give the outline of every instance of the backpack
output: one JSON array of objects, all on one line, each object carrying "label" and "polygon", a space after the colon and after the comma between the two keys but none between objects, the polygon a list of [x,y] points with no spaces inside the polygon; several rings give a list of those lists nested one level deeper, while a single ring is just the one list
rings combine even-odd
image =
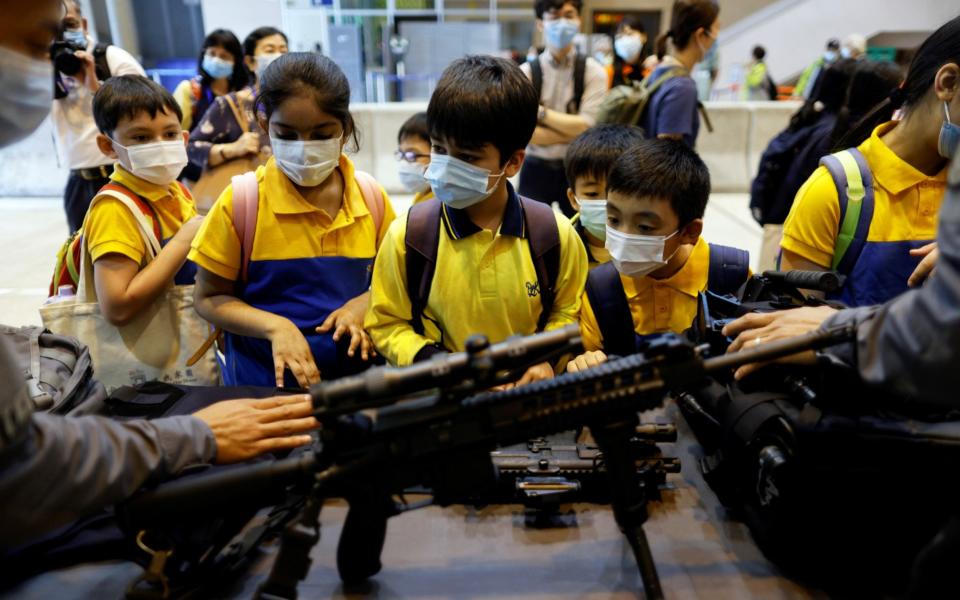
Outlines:
[{"label": "backpack", "polygon": [[[80,267],[84,245],[83,236],[83,226],[69,236],[58,251],[53,275],[48,291],[48,297],[56,296],[61,286],[73,286],[74,290],[78,290]],[[129,198],[152,223],[154,233],[158,241],[162,240],[159,220],[149,202],[141,198],[125,187],[115,183],[108,183],[99,190],[97,195],[106,195],[122,200]],[[189,192],[180,184],[185,193],[189,196]]]},{"label": "backpack", "polygon": [[[574,69],[573,73],[574,79],[574,88],[573,95],[566,107],[567,114],[578,114],[584,91],[584,85],[586,64],[587,56],[577,53],[575,57]],[[543,70],[538,56],[536,60],[529,61],[532,82],[537,92],[537,99],[541,98],[543,81]]]},{"label": "backpack", "polygon": [[[786,129],[771,140],[761,157],[756,175],[751,183],[750,209],[756,221],[762,225],[768,223],[780,200],[781,190],[786,181],[787,175],[796,158],[803,149],[813,128],[804,127],[797,130]],[[792,202],[793,198],[788,199]]]},{"label": "backpack", "polygon": [[93,378],[93,366],[88,348],[75,338],[54,334],[40,326],[13,327],[0,325],[0,334],[10,342],[10,347],[19,367],[23,371],[28,393],[38,412],[76,416],[101,413],[107,395],[104,386]]},{"label": "backpack", "polygon": [[852,148],[822,158],[820,162],[829,172],[837,189],[840,212],[840,224],[836,241],[831,269],[843,275],[849,275],[853,270],[866,243],[874,209],[874,194],[873,177],[865,158],[859,150]]},{"label": "backpack", "polygon": [[[408,212],[405,240],[406,285],[411,304],[411,325],[417,334],[424,335],[423,317],[435,273],[438,255],[442,204],[436,198],[413,206]],[[555,297],[555,289],[560,263],[560,238],[553,210],[550,206],[524,197],[519,197],[525,220],[529,246],[539,285],[542,311],[538,321],[537,331],[543,331],[551,313]]]},{"label": "backpack", "polygon": [[[604,350],[608,355],[627,356],[637,352],[636,334],[632,316],[619,274],[612,262],[607,262],[593,269],[588,275],[585,290],[596,319],[603,341]],[[709,291],[722,296],[735,294],[748,278],[749,272],[749,253],[743,250],[719,245],[709,244],[710,254],[707,287]]]},{"label": "backpack", "polygon": [[[682,67],[674,67],[664,71],[655,81],[651,81],[652,74],[641,81],[614,87],[606,95],[598,111],[596,120],[597,124],[606,123],[633,125],[639,126],[649,102],[664,83],[676,77],[685,77],[689,75],[689,71]],[[712,133],[713,129],[709,116],[703,104],[698,100],[697,105],[708,131]]]}]

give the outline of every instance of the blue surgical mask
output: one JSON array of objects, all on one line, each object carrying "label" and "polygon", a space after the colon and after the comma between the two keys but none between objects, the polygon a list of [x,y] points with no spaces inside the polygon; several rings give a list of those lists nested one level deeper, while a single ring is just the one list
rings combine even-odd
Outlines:
[{"label": "blue surgical mask", "polygon": [[483,201],[491,195],[503,176],[503,172],[495,175],[498,179],[494,186],[489,186],[489,177],[494,175],[489,170],[477,167],[448,155],[432,153],[430,165],[423,176],[433,190],[435,196],[447,206],[457,209],[463,209]]},{"label": "blue surgical mask", "polygon": [[563,49],[570,45],[579,31],[579,25],[576,21],[568,19],[557,19],[544,22],[544,36],[547,45],[555,49]]},{"label": "blue surgical mask", "polygon": [[851,49],[845,46],[840,48],[840,55],[842,59],[847,59],[851,57]]},{"label": "blue surgical mask", "polygon": [[62,37],[64,41],[69,43],[75,46],[84,48],[88,46],[85,31],[82,29],[68,29],[63,31]]},{"label": "blue surgical mask", "polygon": [[53,66],[50,60],[36,59],[0,45],[0,147],[8,145],[27,137],[38,127],[50,112],[53,99],[52,79],[53,75]]},{"label": "blue surgical mask", "polygon": [[960,124],[952,123],[949,111],[949,105],[945,100],[944,104],[945,120],[941,128],[938,144],[938,150],[940,155],[945,158],[950,159],[956,156],[958,147],[960,147]]},{"label": "blue surgical mask", "polygon": [[838,59],[838,55],[836,51],[829,50],[824,52],[823,59],[824,57],[825,62],[829,63],[833,63]]},{"label": "blue surgical mask", "polygon": [[234,63],[211,55],[205,55],[202,62],[202,69],[214,79],[223,79],[231,76],[234,69]]},{"label": "blue surgical mask", "polygon": [[615,39],[614,46],[616,54],[623,60],[629,63],[635,62],[639,57],[643,45],[640,36],[636,35],[625,35]]},{"label": "blue surgical mask", "polygon": [[579,220],[585,230],[599,240],[605,240],[606,234],[606,199],[586,199],[576,198],[579,208]]}]

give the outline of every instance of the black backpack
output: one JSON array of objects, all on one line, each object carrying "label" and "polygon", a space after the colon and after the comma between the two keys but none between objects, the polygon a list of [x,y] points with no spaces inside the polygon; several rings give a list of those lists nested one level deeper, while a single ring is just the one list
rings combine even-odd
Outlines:
[{"label": "black backpack", "polygon": [[[435,199],[412,206],[408,213],[405,240],[406,256],[405,260],[407,289],[411,302],[411,325],[416,333],[424,335],[423,314],[429,296],[436,267],[441,225],[441,203]],[[532,259],[536,270],[542,306],[537,331],[542,331],[546,325],[553,306],[560,261],[560,241],[555,216],[551,207],[524,197],[520,197]]]},{"label": "black backpack", "polygon": [[795,130],[785,129],[771,140],[760,158],[757,174],[751,183],[750,206],[754,219],[762,225],[769,223],[773,212],[784,212],[778,205],[781,201],[780,195],[788,173],[798,155],[804,148],[813,130],[811,127],[805,127]]},{"label": "black backpack", "polygon": [[[577,53],[575,57],[574,70],[574,89],[573,96],[567,105],[566,110],[568,114],[578,114],[584,91],[584,85],[586,64],[587,56]],[[537,98],[541,98],[543,82],[543,73],[539,55],[536,60],[529,61],[531,73],[532,82],[537,92]]]}]

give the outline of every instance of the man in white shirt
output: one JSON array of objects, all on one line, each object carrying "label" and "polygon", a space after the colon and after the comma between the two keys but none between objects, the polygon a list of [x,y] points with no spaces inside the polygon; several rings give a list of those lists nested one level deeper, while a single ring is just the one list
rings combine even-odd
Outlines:
[{"label": "man in white shirt", "polygon": [[543,32],[547,49],[533,62],[529,62],[520,67],[539,89],[540,103],[538,122],[520,174],[519,194],[549,204],[557,202],[564,214],[570,217],[575,213],[567,198],[567,183],[563,166],[563,160],[569,143],[581,133],[595,124],[595,118],[607,89],[607,74],[603,66],[591,57],[580,55],[575,48],[574,38],[580,32],[582,0],[537,0],[535,7],[538,30]]},{"label": "man in white shirt", "polygon": [[[100,188],[108,183],[114,161],[101,153],[96,144],[97,128],[93,117],[92,100],[102,81],[112,76],[128,74],[145,74],[140,64],[127,51],[115,46],[95,43],[89,38],[87,21],[82,15],[76,0],[66,0],[59,40],[84,49],[75,51],[74,56],[79,60],[56,60],[55,87],[52,115],[58,154],[61,163],[68,165],[70,173],[64,194],[64,205],[70,231],[75,231],[81,226],[90,202]],[[68,69],[70,73],[62,72],[61,68]]]}]

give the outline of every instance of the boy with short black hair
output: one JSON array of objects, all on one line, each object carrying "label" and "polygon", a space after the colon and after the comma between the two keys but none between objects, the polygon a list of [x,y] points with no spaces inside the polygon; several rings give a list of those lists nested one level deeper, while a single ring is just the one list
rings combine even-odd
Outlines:
[{"label": "boy with short black hair", "polygon": [[[100,132],[96,142],[104,155],[119,160],[108,184],[103,187],[92,202],[84,223],[83,240],[93,262],[98,302],[105,317],[116,326],[126,323],[154,301],[171,283],[193,284],[195,265],[186,261],[191,242],[202,220],[197,214],[192,198],[176,179],[187,162],[186,152],[187,132],[182,131],[180,106],[168,91],[150,79],[137,75],[124,75],[111,78],[102,84],[93,101],[94,118]],[[153,260],[148,259],[148,249],[138,222],[144,216],[162,248]]]},{"label": "boy with short black hair", "polygon": [[586,249],[591,269],[610,260],[609,253],[604,246],[606,222],[606,193],[607,175],[617,159],[633,145],[644,139],[642,130],[637,127],[620,124],[605,124],[592,127],[576,138],[567,149],[564,161],[566,176],[570,186],[567,190],[567,198],[578,214],[571,220]]},{"label": "boy with short black hair", "polygon": [[418,204],[433,197],[432,191],[424,176],[426,170],[430,162],[430,153],[431,145],[426,112],[421,112],[413,115],[402,125],[398,133],[398,148],[395,155],[399,163],[398,172],[401,183],[407,192],[416,194],[412,204]]},{"label": "boy with short black hair", "polygon": [[578,371],[602,363],[607,354],[626,355],[635,353],[643,336],[667,332],[681,333],[691,326],[696,315],[698,294],[706,290],[721,294],[734,293],[749,277],[749,254],[745,251],[706,243],[701,237],[703,217],[710,192],[710,172],[695,151],[680,141],[653,139],[639,142],[617,159],[607,179],[607,214],[606,245],[612,261],[593,269],[588,276],[580,320],[585,353],[568,364],[567,371]]},{"label": "boy with short black hair", "polygon": [[[467,336],[483,332],[493,344],[513,335],[557,328],[576,321],[587,268],[585,251],[569,220],[553,212],[548,206],[519,197],[507,180],[519,171],[536,122],[537,98],[533,86],[516,65],[504,59],[486,56],[471,56],[453,62],[444,73],[427,107],[432,148],[431,163],[425,175],[437,198],[411,207],[407,220],[396,219],[386,234],[374,267],[370,307],[364,323],[380,353],[393,365],[404,366],[442,352],[463,351]],[[546,363],[529,368],[518,383],[551,377],[554,368]]]}]

